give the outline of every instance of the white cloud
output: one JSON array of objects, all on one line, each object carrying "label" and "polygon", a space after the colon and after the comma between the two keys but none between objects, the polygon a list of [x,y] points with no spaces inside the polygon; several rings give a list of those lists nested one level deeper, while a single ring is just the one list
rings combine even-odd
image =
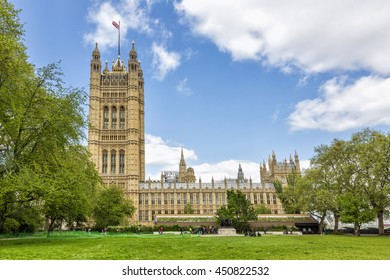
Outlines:
[{"label": "white cloud", "polygon": [[93,6],[89,8],[87,16],[87,21],[91,23],[95,24],[95,30],[84,35],[84,41],[89,44],[94,45],[97,41],[99,44],[99,49],[104,50],[108,47],[117,47],[118,36],[115,28],[112,24],[112,21],[121,22],[121,42],[125,41],[129,30],[131,29],[139,32],[151,34],[153,31],[153,27],[154,23],[150,17],[151,8],[152,4],[151,1],[143,0],[121,0],[114,3],[110,1],[97,1]]},{"label": "white cloud", "polygon": [[237,178],[238,165],[241,164],[245,175],[248,179],[251,175],[253,182],[260,182],[259,167],[259,163],[241,160],[228,160],[215,163],[206,163],[195,165],[191,165],[191,161],[196,161],[197,157],[195,151],[174,145],[169,142],[164,140],[160,137],[148,134],[146,134],[145,140],[146,152],[145,157],[147,173],[147,178],[159,180],[161,172],[162,170],[178,171],[181,153],[181,149],[183,148],[183,153],[188,167],[192,167],[194,168],[197,179],[202,178],[202,182],[211,182],[212,176],[216,180],[222,180],[225,178]]},{"label": "white cloud", "polygon": [[384,78],[377,76],[365,76],[349,84],[346,77],[332,79],[324,83],[320,90],[320,96],[314,99],[310,99],[304,100],[296,104],[294,112],[288,118],[291,130],[320,129],[330,131],[338,131],[369,126],[382,125],[390,125],[390,78]]},{"label": "white cloud", "polygon": [[183,152],[186,160],[196,160],[197,157],[194,151],[182,147],[174,146],[169,145],[169,142],[165,141],[160,137],[151,135],[146,133],[145,139],[145,143],[147,152],[145,160],[146,160],[146,164],[151,164],[162,165],[171,167],[172,166],[178,167],[181,153],[181,149],[183,148]]},{"label": "white cloud", "polygon": [[301,0],[280,0],[276,1],[258,0],[227,1],[223,0],[206,1],[192,0],[183,0],[174,4],[176,9],[195,34],[209,38],[222,51],[230,53],[234,60],[258,60],[287,72],[297,68],[307,73],[323,72],[331,70],[351,70],[362,69],[381,74],[390,74],[390,57],[388,53],[390,46],[390,6],[387,0],[355,1],[351,0],[333,0],[323,1]]},{"label": "white cloud", "polygon": [[181,153],[181,149],[183,148],[184,157],[186,161],[191,160],[197,160],[197,157],[194,151],[180,146],[172,145],[169,141],[165,141],[160,137],[148,134],[145,134],[145,158],[147,173],[147,177],[151,176],[151,179],[160,179],[160,175],[161,171],[166,170],[178,170]]},{"label": "white cloud", "polygon": [[[197,161],[197,157],[195,151],[183,147],[184,156],[188,167],[193,167],[194,169],[197,180],[202,179],[202,182],[211,182],[212,177],[217,181],[223,180],[225,178],[237,178],[239,164],[241,164],[245,178],[252,178],[252,182],[260,183],[260,163],[244,160],[237,160],[233,159],[212,163],[191,164],[192,161]],[[182,147],[175,145],[172,145],[169,141],[165,141],[160,137],[148,134],[146,134],[145,144],[146,146],[146,165],[147,173],[146,180],[149,176],[153,180],[160,180],[161,171],[178,171]],[[301,169],[307,169],[310,165],[310,160],[300,160]]]},{"label": "white cloud", "polygon": [[245,178],[249,179],[251,176],[253,182],[260,183],[260,173],[259,168],[260,164],[253,162],[241,160],[232,160],[228,160],[215,163],[205,163],[198,165],[193,166],[195,172],[198,179],[201,178],[203,182],[211,182],[212,176],[216,180],[222,180],[226,177],[227,178],[237,178],[239,164],[241,164],[244,174]]},{"label": "white cloud", "polygon": [[310,160],[300,160],[300,167],[301,171],[305,171],[304,170],[309,168],[310,166]]},{"label": "white cloud", "polygon": [[[204,163],[196,165],[191,165],[191,161],[196,161],[197,157],[195,151],[183,147],[184,156],[188,167],[192,167],[194,168],[197,179],[202,178],[202,182],[211,182],[212,176],[216,180],[222,180],[225,178],[236,178],[239,164],[241,164],[246,178],[252,177],[253,182],[260,182],[259,167],[259,163],[242,160],[228,160],[215,163]],[[146,152],[145,158],[147,173],[147,178],[158,180],[160,179],[160,175],[162,170],[178,171],[182,147],[177,146],[170,143],[157,136],[146,134],[145,140]]]},{"label": "white cloud", "polygon": [[180,93],[186,96],[191,96],[193,94],[191,90],[188,85],[188,80],[189,79],[185,78],[179,82],[176,87],[176,90]]},{"label": "white cloud", "polygon": [[152,45],[153,59],[153,67],[157,69],[157,73],[155,73],[154,77],[159,80],[163,80],[167,74],[171,71],[175,70],[180,64],[180,60],[181,58],[180,54],[179,54],[175,52],[170,52],[162,45],[156,44],[158,43],[153,43]]}]

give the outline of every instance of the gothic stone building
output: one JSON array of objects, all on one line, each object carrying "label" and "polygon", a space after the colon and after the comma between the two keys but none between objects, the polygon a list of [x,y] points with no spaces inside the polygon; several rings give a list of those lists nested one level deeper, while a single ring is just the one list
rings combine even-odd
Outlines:
[{"label": "gothic stone building", "polygon": [[114,184],[123,188],[128,196],[136,203],[138,211],[133,220],[142,223],[152,223],[155,216],[161,214],[183,214],[185,205],[189,203],[196,214],[214,214],[216,210],[226,203],[226,191],[232,189],[238,189],[245,193],[252,204],[257,205],[265,204],[273,214],[283,214],[283,208],[275,192],[273,182],[277,179],[284,182],[287,176],[295,170],[299,173],[299,160],[296,152],[294,162],[290,155],[290,161],[277,162],[275,154],[268,160],[269,171],[265,163],[260,166],[261,182],[254,182],[250,179],[245,179],[241,166],[239,167],[237,179],[225,179],[221,181],[202,182],[200,178],[197,183],[194,168],[187,168],[182,150],[178,171],[165,171],[161,173],[161,179],[157,181],[145,180],[144,84],[143,73],[133,42],[128,61],[126,66],[118,54],[117,60],[113,61],[110,70],[106,62],[103,70],[97,43],[93,52],[90,67],[90,98],[88,144],[93,159],[104,184]]}]

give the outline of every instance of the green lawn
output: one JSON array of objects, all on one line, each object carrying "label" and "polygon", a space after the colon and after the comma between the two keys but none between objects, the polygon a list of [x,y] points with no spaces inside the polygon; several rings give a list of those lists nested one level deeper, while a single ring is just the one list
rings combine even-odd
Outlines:
[{"label": "green lawn", "polygon": [[390,237],[366,236],[357,237],[353,236],[324,235],[288,236],[267,235],[260,237],[222,237],[214,236],[210,237],[194,235],[165,235],[161,236],[155,235],[109,235],[94,234],[90,235],[68,235],[45,237],[35,237],[8,239],[0,239],[0,259],[22,260],[24,259],[35,260],[165,260],[231,260],[235,259],[244,260],[352,260],[356,259],[361,260],[390,260]]}]

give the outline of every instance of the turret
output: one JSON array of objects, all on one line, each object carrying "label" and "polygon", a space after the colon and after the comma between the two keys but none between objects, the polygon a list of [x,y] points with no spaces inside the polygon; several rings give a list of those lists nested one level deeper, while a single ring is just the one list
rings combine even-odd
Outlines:
[{"label": "turret", "polygon": [[92,57],[90,65],[91,79],[92,79],[99,77],[100,79],[101,68],[100,53],[98,49],[98,43],[96,43],[95,48],[92,53]]},{"label": "turret", "polygon": [[300,173],[300,164],[297,152],[295,150],[294,159],[296,170],[297,173]]},{"label": "turret", "polygon": [[239,165],[237,177],[238,181],[242,182],[243,180],[244,182],[244,174],[240,163]]},{"label": "turret", "polygon": [[185,182],[185,179],[187,170],[186,163],[184,157],[183,148],[181,148],[181,156],[179,164],[179,182]]},{"label": "turret", "polygon": [[134,45],[134,40],[132,43],[132,47],[129,53],[129,55],[128,68],[129,72],[136,72],[137,74],[138,68],[138,64],[139,64],[137,60],[137,54]]}]

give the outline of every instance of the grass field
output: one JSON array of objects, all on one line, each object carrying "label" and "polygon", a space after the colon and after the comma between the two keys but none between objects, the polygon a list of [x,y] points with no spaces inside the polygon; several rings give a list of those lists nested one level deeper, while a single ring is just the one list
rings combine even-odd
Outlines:
[{"label": "grass field", "polygon": [[0,239],[0,259],[26,260],[232,260],[236,259],[243,260],[382,260],[390,260],[390,237],[367,236],[315,235],[292,236],[278,235],[267,235],[260,237],[248,237],[238,236],[232,237],[216,236],[180,235],[109,235],[105,236],[100,234],[82,235],[62,234],[49,237],[38,236],[32,237]]}]

